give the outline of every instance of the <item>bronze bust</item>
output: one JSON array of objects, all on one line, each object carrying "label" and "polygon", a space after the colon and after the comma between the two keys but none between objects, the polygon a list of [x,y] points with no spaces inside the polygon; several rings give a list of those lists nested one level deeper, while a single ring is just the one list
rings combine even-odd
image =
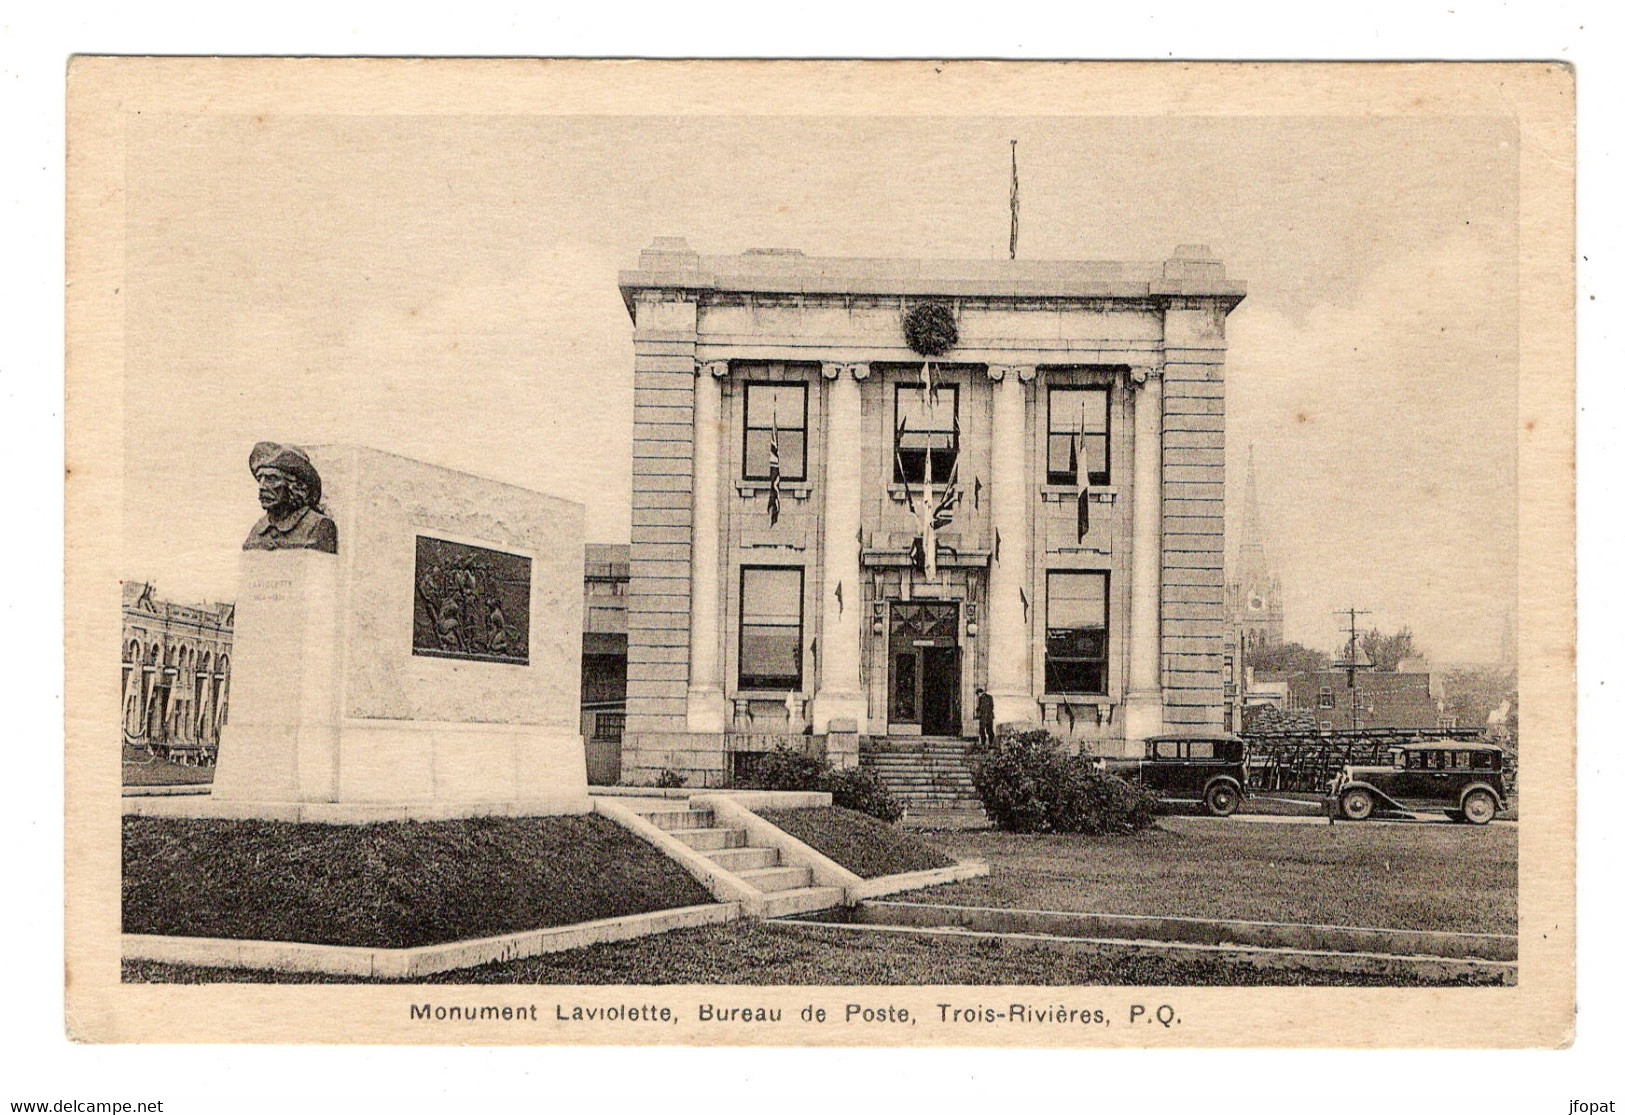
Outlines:
[{"label": "bronze bust", "polygon": [[329,554],[337,553],[337,527],[321,508],[321,480],[309,457],[301,448],[261,441],[253,447],[249,459],[249,467],[259,486],[259,501],[265,512],[243,544],[243,550],[312,549]]}]

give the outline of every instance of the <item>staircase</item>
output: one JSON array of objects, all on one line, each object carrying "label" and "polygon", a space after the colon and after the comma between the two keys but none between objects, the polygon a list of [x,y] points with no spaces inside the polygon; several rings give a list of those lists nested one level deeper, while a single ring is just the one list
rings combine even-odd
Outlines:
[{"label": "staircase", "polygon": [[970,827],[988,823],[965,758],[972,742],[952,737],[891,737],[865,739],[860,754],[860,767],[874,771],[886,787],[901,800],[906,808],[905,823],[941,824],[945,827]]},{"label": "staircase", "polygon": [[648,821],[682,842],[763,895],[762,917],[778,917],[826,909],[841,904],[844,894],[840,887],[815,887],[811,868],[784,864],[777,848],[750,846],[746,830],[719,826],[712,810],[685,807],[678,808],[638,809],[639,813]]}]

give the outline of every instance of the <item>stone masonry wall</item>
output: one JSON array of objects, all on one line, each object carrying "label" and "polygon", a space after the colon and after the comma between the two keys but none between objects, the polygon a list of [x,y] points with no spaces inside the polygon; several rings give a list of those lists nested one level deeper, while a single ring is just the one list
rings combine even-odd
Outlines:
[{"label": "stone masonry wall", "polygon": [[627,624],[628,663],[627,738],[638,733],[682,731],[686,725],[690,618],[696,305],[690,301],[639,301],[635,328],[634,405],[630,579]]},{"label": "stone masonry wall", "polygon": [[1181,306],[1176,298],[1167,315],[1163,393],[1162,653],[1165,721],[1172,730],[1184,725],[1219,726],[1223,716],[1224,528],[1224,312],[1211,305]]}]

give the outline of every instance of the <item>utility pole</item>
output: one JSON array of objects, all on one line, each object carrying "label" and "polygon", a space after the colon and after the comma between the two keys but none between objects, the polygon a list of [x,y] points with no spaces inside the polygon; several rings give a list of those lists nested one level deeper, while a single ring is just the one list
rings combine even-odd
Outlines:
[{"label": "utility pole", "polygon": [[1357,617],[1370,615],[1370,611],[1360,610],[1351,607],[1345,610],[1334,613],[1339,616],[1347,615],[1348,623],[1348,638],[1345,661],[1339,664],[1347,668],[1348,687],[1351,694],[1351,723],[1355,731],[1360,730],[1360,716],[1359,689],[1357,683],[1357,669],[1370,668],[1370,663],[1363,665],[1358,662],[1358,640]]}]

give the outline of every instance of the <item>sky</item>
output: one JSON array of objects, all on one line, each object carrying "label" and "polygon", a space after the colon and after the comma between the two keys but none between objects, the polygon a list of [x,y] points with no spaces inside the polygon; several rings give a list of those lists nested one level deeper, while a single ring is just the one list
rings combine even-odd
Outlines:
[{"label": "sky", "polygon": [[256,440],[361,443],[584,502],[590,540],[623,541],[629,532],[632,329],[615,281],[655,236],[682,236],[703,255],[784,246],[815,255],[1000,259],[1008,245],[1009,139],[1020,141],[1021,258],[1161,260],[1182,244],[1208,244],[1250,293],[1229,320],[1227,452],[1232,542],[1238,535],[1248,447],[1255,457],[1266,539],[1284,583],[1287,637],[1329,650],[1337,641],[1335,609],[1360,608],[1384,631],[1409,625],[1426,655],[1440,662],[1493,661],[1516,596],[1517,156],[1514,121],[1487,117],[1328,118],[352,117],[345,116],[146,116],[134,127],[127,157],[125,467],[124,560],[127,577],[152,580],[172,600],[231,599],[241,539],[259,513],[246,455]]}]

